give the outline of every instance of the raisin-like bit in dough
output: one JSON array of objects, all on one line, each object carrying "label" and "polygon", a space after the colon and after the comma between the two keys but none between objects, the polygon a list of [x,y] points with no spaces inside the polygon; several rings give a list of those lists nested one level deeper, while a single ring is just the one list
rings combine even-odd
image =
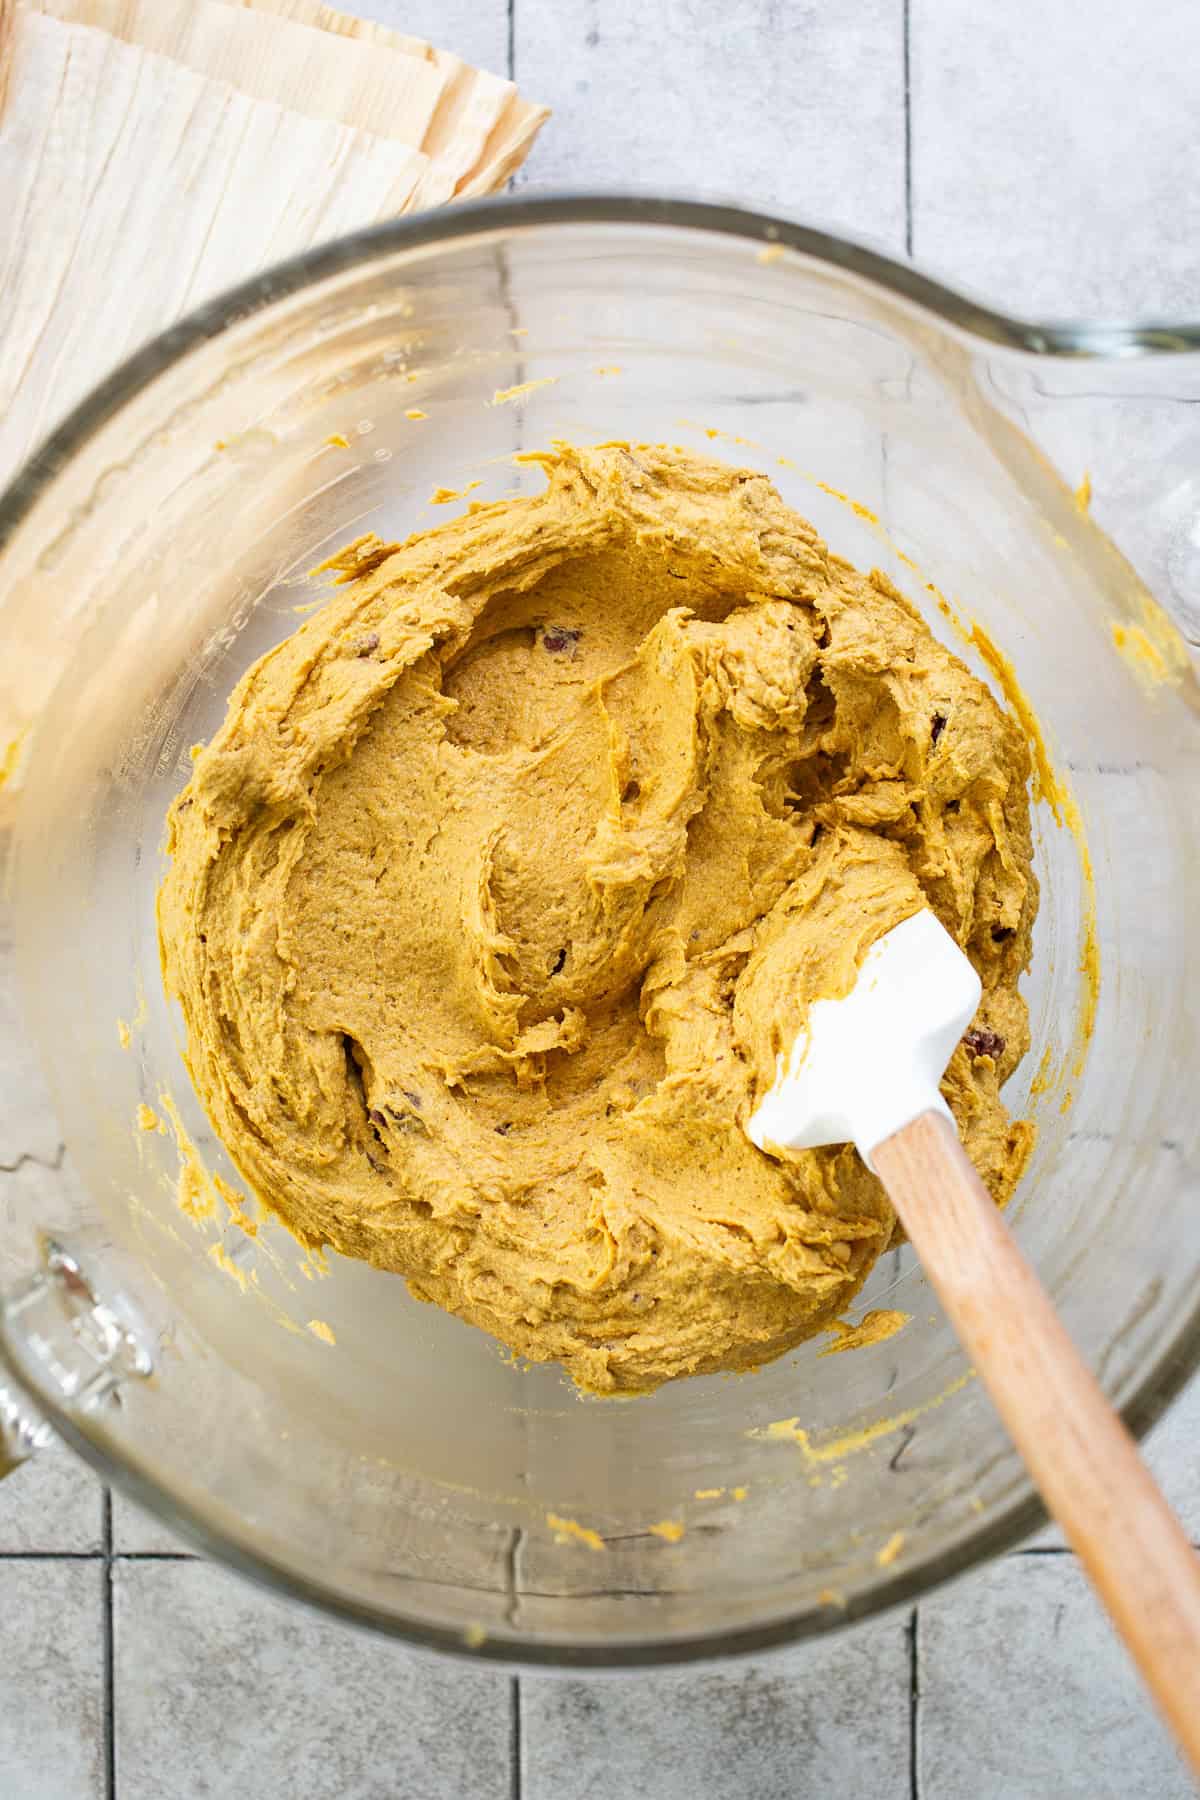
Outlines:
[{"label": "raisin-like bit in dough", "polygon": [[542,647],[551,654],[566,655],[573,658],[582,634],[581,629],[565,626],[545,626],[541,638]]}]

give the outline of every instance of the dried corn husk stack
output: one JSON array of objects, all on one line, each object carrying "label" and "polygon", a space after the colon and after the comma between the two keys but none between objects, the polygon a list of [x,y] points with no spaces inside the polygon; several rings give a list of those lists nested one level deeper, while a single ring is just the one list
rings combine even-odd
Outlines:
[{"label": "dried corn husk stack", "polygon": [[[124,356],[200,301],[263,266],[326,239],[403,212],[494,191],[520,166],[547,112],[522,99],[512,85],[420,40],[336,12],[316,0],[0,0],[0,486],[7,482],[55,423]],[[0,680],[0,784],[28,720],[21,715],[20,657],[45,658],[22,628],[20,643],[4,645],[5,679]]]}]

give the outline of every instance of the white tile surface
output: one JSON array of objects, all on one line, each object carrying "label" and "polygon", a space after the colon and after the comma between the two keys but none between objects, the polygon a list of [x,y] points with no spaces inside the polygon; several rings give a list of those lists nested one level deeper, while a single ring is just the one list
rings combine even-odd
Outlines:
[{"label": "white tile surface", "polygon": [[0,1561],[0,1621],[4,1622],[0,1662],[0,1794],[7,1800],[100,1800],[105,1791],[102,1605],[103,1564],[96,1562],[40,1562]]},{"label": "white tile surface", "polygon": [[1073,1557],[1051,1555],[1010,1557],[921,1605],[918,1632],[918,1791],[923,1800],[1185,1800],[1195,1792]]},{"label": "white tile surface", "polygon": [[0,1485],[0,1557],[15,1553],[44,1552],[99,1552],[102,1538],[102,1485],[91,1469],[63,1446],[57,1444],[20,1467]]},{"label": "white tile surface", "polygon": [[114,1573],[117,1790],[121,1800],[297,1800],[510,1800],[510,1678],[421,1657],[388,1642],[321,1619],[304,1607],[284,1604],[204,1562],[118,1562]]},{"label": "white tile surface", "polygon": [[1200,1544],[1200,1379],[1195,1378],[1154,1428],[1147,1441],[1146,1450],[1147,1461],[1179,1515],[1193,1543]]},{"label": "white tile surface", "polygon": [[827,220],[901,248],[904,235],[904,149],[902,9],[897,0],[855,0],[853,7],[768,5],[765,0],[730,0],[720,7],[705,0],[659,0],[655,5],[597,4],[597,0],[517,0],[514,67],[521,87],[555,109],[517,183],[633,187],[664,192],[703,190],[818,221]]},{"label": "white tile surface", "polygon": [[165,1524],[114,1489],[112,1499],[113,1549],[118,1554],[193,1554],[193,1547],[175,1535]]},{"label": "white tile surface", "polygon": [[911,0],[913,255],[1006,306],[1058,315],[1195,314],[1200,287],[1200,185],[1197,181],[1197,9],[1193,0],[1158,0],[1148,15],[1110,0],[1084,7],[1070,0],[982,7],[969,0]]},{"label": "white tile surface", "polygon": [[791,1800],[827,1789],[875,1800],[909,1800],[909,1657],[903,1618],[893,1618],[831,1640],[752,1664],[588,1681],[522,1678],[522,1794],[532,1800],[698,1800],[701,1796],[743,1793],[757,1800]]},{"label": "white tile surface", "polygon": [[508,8],[505,0],[342,0],[341,10],[385,24],[401,32],[430,41],[439,48],[449,50],[480,67],[502,76],[507,74],[508,36]]}]

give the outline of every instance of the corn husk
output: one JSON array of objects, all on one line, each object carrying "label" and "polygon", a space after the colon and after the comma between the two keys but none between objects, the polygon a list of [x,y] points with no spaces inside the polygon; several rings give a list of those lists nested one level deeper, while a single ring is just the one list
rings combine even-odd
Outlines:
[{"label": "corn husk", "polygon": [[[0,485],[7,482],[58,420],[119,361],[190,308],[261,267],[332,237],[416,207],[495,189],[519,162],[547,113],[519,98],[512,83],[471,68],[458,57],[305,0],[0,0]],[[0,786],[46,681],[47,658],[63,652],[61,618],[48,645],[35,642],[26,616],[17,643],[6,644],[0,688]]]},{"label": "corn husk", "polygon": [[8,477],[52,426],[108,368],[190,307],[260,266],[410,204],[428,170],[422,153],[403,143],[270,103],[108,33],[21,9],[0,148],[0,285],[5,323],[0,378],[0,476]]},{"label": "corn husk", "polygon": [[224,0],[228,4],[250,7],[352,39],[374,48],[400,51],[433,64],[443,79],[442,96],[424,146],[433,157],[449,155],[455,143],[474,148],[474,163],[458,180],[455,191],[460,198],[495,192],[520,166],[548,115],[548,109],[523,99],[512,82],[483,74],[454,54],[370,20],[343,14],[317,0]]},{"label": "corn husk", "polygon": [[546,113],[520,100],[512,83],[477,69],[416,39],[378,32],[371,36],[328,29],[330,21],[342,18],[326,9],[283,4],[230,5],[223,0],[26,0],[34,9],[64,21],[96,26],[258,98],[404,142],[428,156],[429,168],[418,194],[419,204],[438,204],[465,190],[486,191],[496,184],[494,139],[502,152],[514,130],[537,129]]},{"label": "corn husk", "polygon": [[0,117],[2,117],[6,98],[14,39],[16,0],[0,0]]}]

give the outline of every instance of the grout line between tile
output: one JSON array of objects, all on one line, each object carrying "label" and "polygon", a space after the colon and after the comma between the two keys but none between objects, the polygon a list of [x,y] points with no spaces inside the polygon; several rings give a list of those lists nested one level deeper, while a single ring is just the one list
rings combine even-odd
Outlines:
[{"label": "grout line between tile", "polygon": [[104,1735],[105,1786],[106,1800],[116,1800],[116,1761],[114,1681],[113,1550],[113,1515],[111,1490],[106,1487],[103,1494],[103,1635]]},{"label": "grout line between tile", "polygon": [[913,252],[913,196],[912,163],[911,78],[911,0],[903,0],[903,72],[904,94],[904,174],[905,196],[905,243],[906,255],[911,259]]},{"label": "grout line between tile", "polygon": [[67,1551],[18,1551],[0,1552],[0,1563],[9,1562],[100,1562],[104,1560],[104,1550],[75,1552]]},{"label": "grout line between tile", "polygon": [[66,1142],[60,1142],[51,1158],[47,1159],[35,1152],[21,1152],[13,1163],[0,1163],[0,1175],[19,1173],[24,1168],[30,1165],[52,1172],[59,1172],[62,1168],[66,1154]]},{"label": "grout line between tile", "polygon": [[151,1562],[178,1563],[204,1560],[195,1553],[183,1552],[147,1551],[149,1552],[115,1552],[112,1559],[115,1562]]},{"label": "grout line between tile", "polygon": [[510,1800],[522,1800],[522,1776],[521,1769],[522,1747],[522,1727],[520,1677],[515,1675],[510,1678]]},{"label": "grout line between tile", "polygon": [[515,43],[516,39],[515,28],[515,0],[507,0],[507,72],[509,80],[515,82]]},{"label": "grout line between tile", "polygon": [[910,1800],[919,1800],[918,1737],[919,1711],[919,1653],[918,1636],[919,1608],[913,1607],[906,1629],[909,1654],[909,1792]]},{"label": "grout line between tile", "polygon": [[102,1548],[94,1551],[0,1551],[0,1564],[11,1562],[41,1563],[74,1562],[118,1563],[123,1562],[187,1562],[204,1560],[194,1552],[123,1552]]}]

